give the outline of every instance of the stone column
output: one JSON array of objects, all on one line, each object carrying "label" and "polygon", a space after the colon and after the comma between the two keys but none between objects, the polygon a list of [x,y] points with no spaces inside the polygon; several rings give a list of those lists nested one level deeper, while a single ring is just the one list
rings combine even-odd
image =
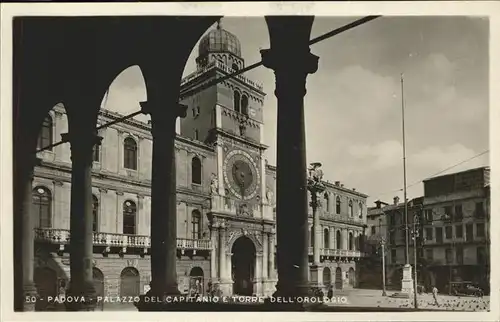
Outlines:
[{"label": "stone column", "polygon": [[268,237],[268,245],[269,243],[268,250],[268,275],[269,279],[273,280],[276,278],[275,269],[275,264],[274,266],[275,260],[274,261],[275,253],[274,232],[271,232]]},{"label": "stone column", "polygon": [[210,257],[210,262],[211,274],[210,276],[212,284],[217,280],[217,267],[216,269],[217,263],[217,254],[216,250],[217,240],[217,227],[212,225],[211,230],[211,239],[212,247]]},{"label": "stone column", "polygon": [[71,311],[86,311],[93,310],[95,305],[95,290],[93,284],[92,267],[93,269],[93,237],[92,190],[92,154],[93,146],[100,143],[102,138],[97,136],[97,134],[83,129],[77,128],[77,130],[62,135],[63,140],[67,140],[71,145],[71,159],[72,163],[71,184],[70,223],[70,282],[67,294],[69,296],[85,297],[85,302],[80,303],[77,301],[74,303],[66,302],[67,309]]},{"label": "stone column", "polygon": [[263,253],[264,259],[262,262],[262,278],[264,281],[268,279],[269,276],[268,271],[269,257],[270,259],[269,250],[269,246],[268,235],[265,231],[262,236],[263,236],[263,244],[262,242],[263,248]]},{"label": "stone column", "polygon": [[34,311],[37,295],[36,287],[33,280],[34,276],[34,229],[35,225],[32,212],[32,199],[33,183],[34,167],[40,165],[41,160],[35,157],[33,166],[27,174],[27,179],[24,184],[23,191],[24,196],[22,206],[22,230],[23,230],[21,243],[22,251],[22,280],[24,300],[23,305],[23,311]]},{"label": "stone column", "polygon": [[165,102],[161,101],[148,102],[141,102],[142,113],[151,115],[151,128],[153,139],[152,166],[151,201],[151,287],[149,295],[159,296],[179,294],[176,269],[177,239],[177,217],[176,188],[175,143],[176,131],[175,133],[176,118],[186,116],[186,106],[175,103],[171,106],[165,106]]},{"label": "stone column", "polygon": [[259,296],[263,295],[263,272],[262,268],[263,260],[263,252],[257,252],[256,255],[255,260],[255,264],[253,285],[253,293]]},{"label": "stone column", "polygon": [[275,94],[278,102],[277,131],[277,215],[278,270],[277,296],[297,296],[309,294],[308,275],[308,216],[306,150],[304,110],[304,96],[306,92],[306,81],[307,75],[316,71],[318,66],[318,57],[310,53],[309,45],[310,33],[314,17],[300,16],[289,17],[285,16],[266,17],[266,21],[269,28],[271,49],[261,50],[263,66],[274,70],[276,81]]}]

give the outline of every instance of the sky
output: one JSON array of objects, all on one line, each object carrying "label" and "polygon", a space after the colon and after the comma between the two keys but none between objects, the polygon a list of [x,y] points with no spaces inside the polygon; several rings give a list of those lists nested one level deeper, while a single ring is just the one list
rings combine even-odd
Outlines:
[{"label": "sky", "polygon": [[[307,161],[323,163],[324,179],[331,182],[340,181],[348,188],[367,194],[369,204],[378,199],[389,202],[397,195],[402,199],[403,194],[402,103],[401,95],[404,91],[408,198],[423,196],[423,184],[418,182],[489,149],[489,56],[489,25],[487,19],[466,17],[416,17],[382,17],[311,46],[311,52],[319,57],[319,70],[307,78],[307,93],[304,100],[306,120]],[[122,72],[111,85],[103,104],[104,108],[126,114],[139,110],[139,102],[148,99],[140,68],[133,66]],[[246,66],[261,60],[259,49],[269,48],[268,30],[263,17],[227,17],[222,20],[222,27],[239,37]],[[276,164],[276,123],[277,101],[274,95],[275,80],[273,71],[260,66],[244,75],[262,84],[267,95],[264,104],[265,144],[271,146],[265,154],[270,164]],[[317,17],[312,28],[311,39],[355,20],[361,17]],[[489,152],[442,173],[446,174],[489,164]],[[184,70],[185,77],[194,71],[198,45],[196,45]],[[404,90],[401,89],[401,74],[404,74]],[[138,116],[142,121],[148,117]]]}]

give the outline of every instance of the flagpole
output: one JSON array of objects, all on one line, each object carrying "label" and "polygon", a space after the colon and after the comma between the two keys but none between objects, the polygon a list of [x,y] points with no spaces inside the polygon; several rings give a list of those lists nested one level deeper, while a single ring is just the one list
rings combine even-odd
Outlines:
[{"label": "flagpole", "polygon": [[408,224],[408,215],[407,194],[407,190],[406,167],[406,153],[405,130],[405,118],[404,109],[405,105],[404,98],[404,80],[403,73],[401,73],[401,90],[402,124],[402,132],[403,154],[403,168],[404,186],[403,190],[404,198],[404,207],[405,229],[405,264],[408,265],[409,263],[409,245]]}]

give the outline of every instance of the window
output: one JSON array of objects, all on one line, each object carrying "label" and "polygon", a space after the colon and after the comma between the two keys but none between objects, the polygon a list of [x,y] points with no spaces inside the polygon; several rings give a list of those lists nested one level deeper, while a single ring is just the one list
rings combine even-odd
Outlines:
[{"label": "window", "polygon": [[341,234],[340,230],[337,230],[336,235],[336,248],[338,249],[342,249],[342,243]]},{"label": "window", "polygon": [[201,178],[202,174],[201,164],[201,160],[197,157],[193,157],[192,160],[191,165],[192,179],[192,183],[195,184],[201,184]]},{"label": "window", "polygon": [[326,228],[325,227],[323,236],[324,240],[324,248],[330,248],[330,241],[329,230],[330,229]]},{"label": "window", "polygon": [[389,243],[392,245],[396,244],[395,243],[395,233],[394,231],[390,231],[389,236]]},{"label": "window", "polygon": [[465,230],[466,236],[466,241],[469,242],[473,240],[473,225],[471,224],[467,224],[466,227],[466,232]]},{"label": "window", "polygon": [[33,215],[36,216],[35,224],[37,228],[51,228],[52,210],[52,199],[51,192],[47,188],[43,187],[38,187],[33,190],[32,202],[33,206]]},{"label": "window", "polygon": [[340,214],[341,212],[341,201],[339,196],[337,196],[336,201],[336,214]]},{"label": "window", "polygon": [[479,246],[478,248],[477,246],[476,252],[477,260],[477,264],[486,264],[486,261],[487,259],[485,247],[481,246]]},{"label": "window", "polygon": [[349,207],[348,205],[349,209],[349,216],[352,217],[353,217],[354,213],[353,212],[353,204],[351,199],[349,202]]},{"label": "window", "polygon": [[461,225],[456,225],[455,228],[455,234],[456,238],[463,238],[463,226]]},{"label": "window", "polygon": [[315,233],[314,230],[314,226],[311,226],[310,229],[310,236],[309,234],[310,240],[310,246],[313,247],[314,247],[314,243],[315,245],[314,240],[315,242],[314,237]]},{"label": "window", "polygon": [[459,246],[457,246],[456,251],[456,258],[457,264],[462,265],[463,263],[463,255],[464,257],[463,247]]},{"label": "window", "polygon": [[430,241],[434,240],[433,239],[433,228],[426,228],[425,231],[426,233],[425,240]]},{"label": "window", "polygon": [[199,140],[199,133],[197,129],[195,129],[194,132],[194,138],[195,140]]},{"label": "window", "polygon": [[134,139],[130,137],[129,137],[124,140],[124,167],[128,169],[137,170],[137,145]]},{"label": "window", "polygon": [[461,204],[459,205],[455,205],[455,213],[454,220],[457,221],[462,221],[463,217],[463,208]]},{"label": "window", "polygon": [[192,225],[192,239],[201,239],[201,215],[199,211],[198,210],[194,210],[192,213],[191,223]]},{"label": "window", "polygon": [[232,64],[232,68],[234,71],[238,71],[239,69],[238,65],[235,63]]},{"label": "window", "polygon": [[434,261],[433,260],[433,250],[431,247],[430,249],[426,249],[425,251],[426,255],[426,260],[430,262]]},{"label": "window", "polygon": [[436,242],[439,243],[443,243],[443,228],[441,227],[436,227]]},{"label": "window", "polygon": [[234,91],[233,95],[233,99],[234,109],[235,111],[240,112],[240,96],[241,96],[239,92],[238,91]]},{"label": "window", "polygon": [[349,235],[349,250],[354,250],[354,237],[352,232],[350,232]]},{"label": "window", "polygon": [[358,211],[358,216],[359,218],[363,218],[363,205],[360,201]]},{"label": "window", "polygon": [[452,226],[446,226],[445,229],[445,238],[448,239],[452,239]]},{"label": "window", "polygon": [[128,201],[130,200],[124,202],[123,207],[123,234],[127,234],[134,235],[136,234],[136,204],[132,201]]},{"label": "window", "polygon": [[330,212],[330,204],[329,199],[330,199],[328,194],[329,193],[325,192],[323,198],[324,196],[324,200],[326,212]]},{"label": "window", "polygon": [[93,157],[93,161],[95,162],[99,162],[100,147],[101,146],[97,144],[93,146],[93,154],[92,152]]},{"label": "window", "polygon": [[376,226],[371,226],[371,235],[377,234],[376,233]]},{"label": "window", "polygon": [[[37,150],[50,146],[52,144],[53,130],[52,132],[53,125],[53,121],[50,115],[47,115],[42,124],[42,125],[38,139],[37,144]],[[51,148],[48,148],[45,150],[52,151],[52,146]]]},{"label": "window", "polygon": [[484,209],[483,202],[476,202],[475,207],[475,214],[477,218],[484,218],[485,214]]},{"label": "window", "polygon": [[446,220],[448,220],[452,218],[452,207],[450,206],[445,206],[444,209],[444,215]]},{"label": "window", "polygon": [[391,249],[391,261],[392,263],[396,263],[397,261],[397,253],[396,249]]},{"label": "window", "polygon": [[243,115],[248,115],[248,97],[245,95],[244,94],[241,98],[241,113],[245,114]]},{"label": "window", "polygon": [[446,262],[447,264],[451,264],[453,261],[453,256],[452,249],[448,248],[445,250],[445,254]]},{"label": "window", "polygon": [[485,237],[485,227],[484,223],[477,223],[476,226],[476,237],[482,238]]},{"label": "window", "polygon": [[92,195],[92,207],[93,221],[92,226],[93,228],[93,232],[98,232],[98,215],[99,203],[98,198],[94,195]]},{"label": "window", "polygon": [[425,212],[425,220],[428,222],[432,222],[433,218],[433,214],[432,209],[426,209]]}]

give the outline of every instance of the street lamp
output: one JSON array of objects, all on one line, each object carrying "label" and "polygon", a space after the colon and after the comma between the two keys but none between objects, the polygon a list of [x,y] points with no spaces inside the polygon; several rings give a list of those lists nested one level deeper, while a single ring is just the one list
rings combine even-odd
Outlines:
[{"label": "street lamp", "polygon": [[386,291],[386,285],[385,266],[385,248],[386,240],[384,236],[382,235],[381,224],[382,219],[379,219],[379,227],[380,243],[381,249],[382,255],[381,253],[382,261],[382,285],[383,289],[382,296],[387,296]]},{"label": "street lamp", "polygon": [[320,279],[321,276],[320,271],[320,244],[321,240],[320,223],[319,213],[317,210],[321,205],[318,199],[318,193],[322,193],[327,188],[322,184],[323,171],[319,168],[323,165],[318,162],[314,162],[316,163],[311,163],[308,172],[307,188],[311,195],[311,199],[310,206],[312,207],[313,215],[313,229],[314,235],[312,237],[314,242],[313,249],[313,264],[311,268],[312,275],[316,274],[315,278],[316,284],[315,286],[321,286]]},{"label": "street lamp", "polygon": [[414,305],[416,309],[418,309],[417,292],[418,294],[417,265],[417,238],[419,237],[418,222],[419,221],[418,214],[414,214],[414,221],[413,225],[412,234],[414,249]]}]

